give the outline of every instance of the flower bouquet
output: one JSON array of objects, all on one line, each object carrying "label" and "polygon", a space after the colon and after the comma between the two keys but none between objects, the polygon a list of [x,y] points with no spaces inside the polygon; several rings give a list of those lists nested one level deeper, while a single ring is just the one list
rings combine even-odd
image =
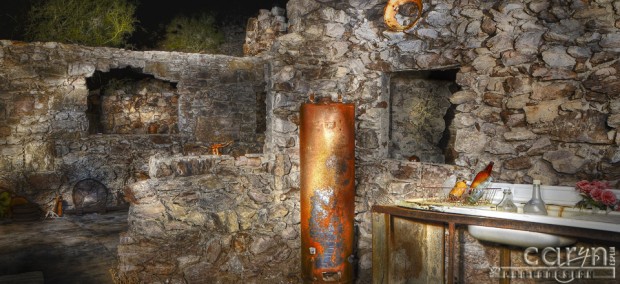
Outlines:
[{"label": "flower bouquet", "polygon": [[593,209],[595,210],[600,209],[608,212],[616,210],[620,210],[620,202],[614,193],[610,189],[611,187],[609,183],[605,181],[593,181],[591,182],[583,180],[576,183],[576,187],[583,199],[577,203],[575,207],[582,209]]}]

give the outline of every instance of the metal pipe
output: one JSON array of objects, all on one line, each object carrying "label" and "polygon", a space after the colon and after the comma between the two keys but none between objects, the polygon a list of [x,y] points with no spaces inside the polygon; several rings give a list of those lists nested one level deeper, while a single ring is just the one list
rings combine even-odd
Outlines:
[{"label": "metal pipe", "polygon": [[303,103],[300,112],[300,143],[301,221],[301,255],[302,277],[306,283],[353,283],[353,268],[352,260],[354,235],[355,161],[354,105],[334,102],[328,99],[315,103]]}]

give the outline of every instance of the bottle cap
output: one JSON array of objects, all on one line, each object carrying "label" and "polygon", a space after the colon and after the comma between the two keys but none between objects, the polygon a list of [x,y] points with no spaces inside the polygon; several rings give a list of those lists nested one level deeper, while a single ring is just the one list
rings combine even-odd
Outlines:
[{"label": "bottle cap", "polygon": [[533,184],[536,185],[540,185],[541,183],[541,181],[539,180],[533,180]]}]

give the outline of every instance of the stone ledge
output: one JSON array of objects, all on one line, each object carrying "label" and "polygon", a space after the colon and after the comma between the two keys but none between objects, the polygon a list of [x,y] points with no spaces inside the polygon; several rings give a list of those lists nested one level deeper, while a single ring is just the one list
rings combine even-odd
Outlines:
[{"label": "stone ledge", "polygon": [[259,170],[259,172],[266,171],[265,165],[268,161],[264,154],[247,154],[236,158],[232,156],[226,155],[217,156],[213,155],[177,156],[173,156],[165,157],[158,155],[151,157],[149,161],[149,176],[152,178],[167,178],[193,176],[216,173],[223,169],[237,171],[254,171]]}]

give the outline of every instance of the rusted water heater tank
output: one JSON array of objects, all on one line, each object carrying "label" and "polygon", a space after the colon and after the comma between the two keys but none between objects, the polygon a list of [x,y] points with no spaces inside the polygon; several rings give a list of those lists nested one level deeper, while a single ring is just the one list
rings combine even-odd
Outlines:
[{"label": "rusted water heater tank", "polygon": [[301,254],[302,276],[305,283],[353,283],[353,271],[354,213],[355,181],[355,142],[354,119],[355,109],[354,104],[334,102],[328,99],[317,103],[306,103],[301,106],[300,116],[301,120],[300,130],[301,234]]}]

